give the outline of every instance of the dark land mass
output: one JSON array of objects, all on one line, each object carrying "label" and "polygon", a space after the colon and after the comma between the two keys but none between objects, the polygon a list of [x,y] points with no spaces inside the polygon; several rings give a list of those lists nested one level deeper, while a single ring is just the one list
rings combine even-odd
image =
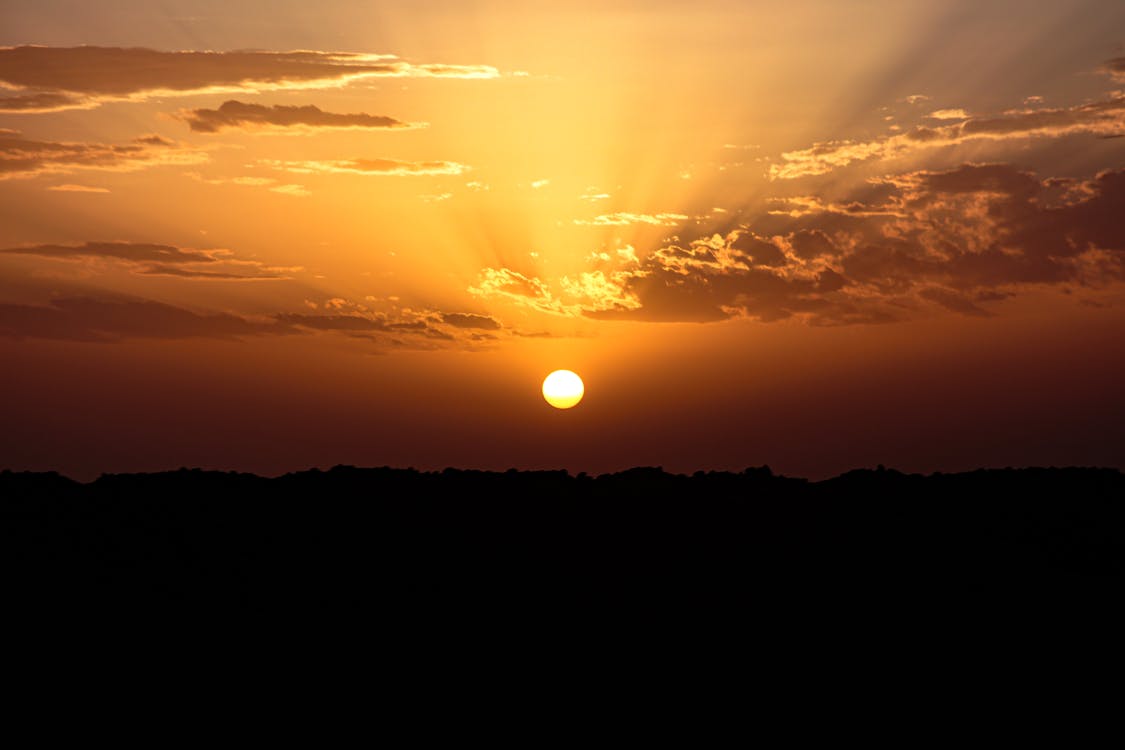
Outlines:
[{"label": "dark land mass", "polygon": [[776,475],[766,467],[682,476],[647,467],[594,477],[558,471],[441,471],[340,466],[273,477],[184,469],[167,473],[107,475],[83,484],[54,473],[0,473],[0,567],[5,601],[54,607],[177,606],[371,613],[383,608],[465,606],[502,602],[507,606],[625,602],[632,600],[749,602],[835,591],[908,592],[939,585],[955,588],[1008,582],[1105,581],[1125,574],[1125,475],[1112,468],[1026,468],[925,475],[860,469],[821,482]]}]

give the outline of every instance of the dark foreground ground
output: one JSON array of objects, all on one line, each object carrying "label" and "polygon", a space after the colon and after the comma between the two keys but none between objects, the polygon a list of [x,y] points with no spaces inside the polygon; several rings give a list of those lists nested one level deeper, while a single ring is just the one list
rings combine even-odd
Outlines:
[{"label": "dark foreground ground", "polygon": [[185,470],[156,474],[106,475],[85,485],[55,474],[0,473],[0,572],[4,601],[73,607],[184,605],[366,613],[388,608],[469,605],[646,601],[762,601],[783,591],[788,598],[850,590],[877,591],[886,596],[939,584],[954,587],[1051,581],[1114,583],[1125,571],[1125,475],[1116,470],[1077,468],[983,470],[960,474],[908,475],[889,470],[858,470],[821,482],[775,476],[765,467],[734,473],[668,474],[657,468],[641,468],[594,478],[562,472],[421,471],[338,467],[266,478],[245,474]]}]

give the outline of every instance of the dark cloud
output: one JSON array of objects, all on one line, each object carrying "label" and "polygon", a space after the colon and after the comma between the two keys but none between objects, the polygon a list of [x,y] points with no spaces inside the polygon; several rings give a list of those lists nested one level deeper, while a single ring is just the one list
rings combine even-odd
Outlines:
[{"label": "dark cloud", "polygon": [[753,264],[769,266],[784,266],[788,261],[785,255],[775,244],[749,232],[740,234],[732,244],[734,249],[748,257]]},{"label": "dark cloud", "polygon": [[83,169],[118,171],[132,171],[160,165],[172,164],[179,165],[200,163],[208,159],[203,152],[178,147],[158,136],[146,136],[125,144],[108,144],[85,142],[55,142],[30,140],[10,131],[0,131],[0,179],[15,178],[30,178],[45,174],[69,173]]},{"label": "dark cloud", "polygon": [[184,111],[180,114],[193,132],[214,133],[227,128],[253,129],[366,128],[407,128],[412,126],[388,116],[369,115],[364,113],[344,114],[326,112],[313,105],[295,106],[280,105],[268,106],[228,100],[217,109],[197,109]]},{"label": "dark cloud", "polygon": [[1107,73],[1117,80],[1125,81],[1125,57],[1116,57],[1105,62],[1102,67],[1103,72]]},{"label": "dark cloud", "polygon": [[216,271],[163,264],[154,264],[144,267],[136,272],[142,275],[157,276],[168,276],[191,279],[242,281],[267,280],[285,279],[289,277],[277,272],[266,272],[244,273]]},{"label": "dark cloud", "polygon": [[989,317],[993,314],[980,307],[970,299],[958,292],[946,289],[936,288],[922,289],[918,294],[923,298],[934,302],[949,310],[973,316],[984,317]]},{"label": "dark cloud", "polygon": [[0,254],[15,254],[34,255],[51,258],[64,258],[101,257],[135,262],[154,261],[165,263],[208,263],[217,261],[214,251],[184,249],[167,245],[144,243],[116,242],[87,242],[79,245],[46,244],[0,249]]},{"label": "dark cloud", "polygon": [[134,139],[134,142],[146,145],[154,146],[171,147],[175,145],[175,142],[155,134],[149,134],[151,135],[141,136]]},{"label": "dark cloud", "polygon": [[0,112],[41,113],[73,108],[81,106],[81,100],[67,94],[46,92],[0,97]]},{"label": "dark cloud", "polygon": [[43,100],[39,111],[96,105],[97,101],[232,91],[252,91],[332,87],[369,77],[420,77],[493,78],[499,74],[493,67],[477,65],[415,64],[387,55],[321,51],[176,51],[172,52],[138,48],[84,46],[76,47],[17,46],[0,48],[0,85],[30,92],[21,96],[77,95],[53,100]]},{"label": "dark cloud", "polygon": [[129,338],[181,339],[188,338],[238,339],[244,337],[293,333],[291,328],[278,321],[258,322],[227,313],[198,313],[182,308],[148,300],[124,299],[100,299],[80,297],[57,299],[46,305],[32,305],[0,303],[0,335],[18,338],[39,338],[78,341],[103,342]]},{"label": "dark cloud", "polygon": [[795,232],[790,241],[791,247],[797,256],[804,259],[810,259],[822,256],[828,256],[836,254],[837,250],[832,241],[824,232],[816,229],[809,230],[805,229]]},{"label": "dark cloud", "polygon": [[489,330],[498,330],[501,326],[499,322],[493,318],[489,316],[467,313],[444,313],[440,316],[442,322],[448,325],[459,328]]}]

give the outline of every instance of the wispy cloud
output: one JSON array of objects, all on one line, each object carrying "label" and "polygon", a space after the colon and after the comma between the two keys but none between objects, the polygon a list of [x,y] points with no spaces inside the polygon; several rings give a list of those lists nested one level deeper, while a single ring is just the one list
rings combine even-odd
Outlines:
[{"label": "wispy cloud", "polygon": [[180,146],[155,136],[145,136],[124,144],[108,144],[88,142],[58,142],[30,140],[9,131],[0,133],[0,179],[30,178],[46,174],[66,174],[81,170],[134,171],[162,165],[176,165],[197,164],[208,160],[207,154],[202,151]]},{"label": "wispy cloud", "polygon": [[232,251],[225,249],[196,249],[149,243],[116,242],[89,242],[68,245],[54,244],[40,244],[0,249],[0,255],[21,255],[68,261],[112,261],[124,264],[138,275],[173,276],[192,279],[239,280],[251,281],[288,278],[300,268],[270,266],[257,261],[237,258]]},{"label": "wispy cloud", "polygon": [[50,186],[46,190],[57,192],[67,192],[86,193],[103,194],[111,192],[108,188],[90,186],[77,184],[62,184]]},{"label": "wispy cloud", "polygon": [[688,218],[685,214],[673,213],[660,213],[656,214],[617,212],[618,213],[606,214],[597,216],[592,219],[577,219],[573,222],[579,225],[602,226],[623,226],[637,224],[647,224],[657,226],[674,226]]},{"label": "wispy cloud", "polygon": [[233,185],[251,187],[261,187],[273,192],[293,197],[305,197],[311,195],[311,191],[301,184],[279,184],[279,180],[271,177],[251,176],[217,177],[206,177],[198,172],[188,172],[184,175],[196,181],[211,185]]},{"label": "wispy cloud", "polygon": [[458,175],[470,170],[469,166],[449,161],[427,161],[415,162],[380,158],[378,159],[366,159],[307,161],[261,160],[260,164],[280,170],[301,174],[325,173],[404,176],[413,175]]}]

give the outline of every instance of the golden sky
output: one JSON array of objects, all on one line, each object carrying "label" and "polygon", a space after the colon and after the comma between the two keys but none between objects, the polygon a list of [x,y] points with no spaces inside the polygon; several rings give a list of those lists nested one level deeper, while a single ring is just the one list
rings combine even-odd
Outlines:
[{"label": "golden sky", "polygon": [[[558,468],[596,473],[647,464],[684,472],[769,464],[778,472],[815,477],[877,462],[923,472],[989,465],[1125,465],[1125,294],[1125,5],[1115,0],[672,2],[80,2],[8,0],[0,4],[0,400],[0,467],[57,470],[73,475],[197,466],[271,473],[341,463],[439,468]],[[565,413],[548,408],[538,393],[543,376],[564,367],[586,379],[586,399]]]}]

